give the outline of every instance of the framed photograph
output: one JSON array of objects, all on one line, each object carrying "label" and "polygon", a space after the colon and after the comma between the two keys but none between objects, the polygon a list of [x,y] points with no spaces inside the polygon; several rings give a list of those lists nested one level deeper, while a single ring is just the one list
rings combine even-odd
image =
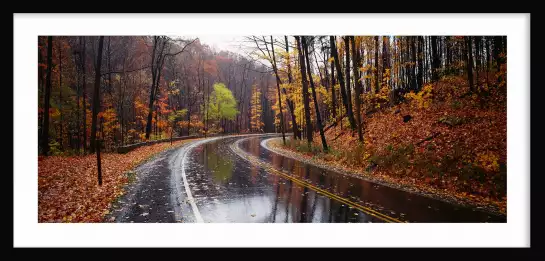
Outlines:
[{"label": "framed photograph", "polygon": [[529,246],[529,14],[277,14],[223,14],[14,14],[15,105],[14,246],[358,246],[418,247],[423,246]]}]

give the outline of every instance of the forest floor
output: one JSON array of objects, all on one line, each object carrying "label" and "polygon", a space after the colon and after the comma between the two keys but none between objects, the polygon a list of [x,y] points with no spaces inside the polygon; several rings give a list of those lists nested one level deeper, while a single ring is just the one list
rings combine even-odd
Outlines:
[{"label": "forest floor", "polygon": [[[343,123],[343,130],[338,126],[329,129],[326,133],[329,149],[327,153],[323,153],[319,133],[315,133],[311,147],[307,146],[306,138],[302,141],[290,139],[285,147],[277,140],[270,144],[272,148],[318,165],[327,166],[353,173],[407,190],[464,205],[474,206],[496,213],[506,215],[507,114],[505,85],[490,87],[481,82],[481,92],[469,95],[466,78],[450,76],[430,85],[412,98],[398,105],[385,107],[364,118],[364,143],[359,142],[357,132],[351,131],[347,120]],[[411,116],[409,121],[403,121],[406,115]]]},{"label": "forest floor", "polygon": [[168,142],[139,147],[125,154],[111,153],[101,153],[101,161],[103,182],[102,186],[98,186],[96,161],[96,154],[81,156],[60,156],[38,157],[38,222],[102,222],[103,217],[108,213],[112,202],[123,194],[125,185],[131,181],[134,174],[133,169],[152,158],[160,152],[178,147],[186,143],[197,139],[174,141],[172,145]]}]

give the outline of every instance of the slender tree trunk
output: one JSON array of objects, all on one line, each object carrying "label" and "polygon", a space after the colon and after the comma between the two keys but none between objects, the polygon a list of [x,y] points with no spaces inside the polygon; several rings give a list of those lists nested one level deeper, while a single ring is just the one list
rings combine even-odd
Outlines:
[{"label": "slender tree trunk", "polygon": [[96,149],[100,150],[100,148],[96,148],[97,142],[96,144],[97,121],[97,117],[99,109],[100,103],[100,84],[101,72],[102,56],[103,44],[104,36],[99,36],[99,43],[97,56],[95,66],[95,80],[94,87],[92,115],[91,138],[91,145],[90,149],[91,153],[94,153]]},{"label": "slender tree trunk", "polygon": [[446,59],[445,66],[447,70],[450,69],[451,61],[452,58],[451,57],[452,52],[451,49],[451,38],[450,36],[446,36],[445,41],[446,49],[445,47],[446,53]]},{"label": "slender tree trunk", "polygon": [[385,81],[385,76],[387,71],[390,67],[389,62],[388,47],[389,43],[388,39],[390,39],[386,36],[383,36],[382,39],[383,44],[382,58],[383,62],[382,71],[382,78],[383,84],[384,86],[388,86],[390,76]]},{"label": "slender tree trunk", "polygon": [[[336,47],[335,40],[334,36],[330,36],[330,42],[337,71],[337,76],[339,80],[340,85],[341,95],[343,102],[352,130],[355,130],[356,128],[355,120],[351,110],[348,103],[348,99],[351,97],[347,97],[347,95],[345,91],[345,86],[347,86],[347,84],[345,85],[344,77],[343,76],[339,58],[338,53]],[[347,75],[348,79],[349,75]]]},{"label": "slender tree trunk", "polygon": [[83,108],[83,148],[84,154],[86,154],[87,148],[87,112],[86,107],[87,109],[86,100],[86,41],[87,43],[86,38],[85,36],[82,37],[83,41],[82,62],[82,75],[83,73],[82,81],[82,85],[83,93],[82,97],[83,103],[82,110]]},{"label": "slender tree trunk", "polygon": [[481,69],[481,37],[479,36],[475,36],[474,38],[473,36],[475,43],[475,50],[476,48],[475,55],[476,66],[475,71],[476,75],[476,79],[477,89],[479,85],[479,72]]},{"label": "slender tree trunk", "polygon": [[417,85],[417,90],[419,90],[422,88],[423,82],[423,73],[424,69],[423,64],[423,36],[418,36],[418,66]]},{"label": "slender tree trunk", "polygon": [[417,63],[416,54],[416,36],[410,36],[411,38],[411,59],[412,63],[411,68],[411,80],[412,78],[411,84],[412,88],[411,89],[415,91],[417,90],[417,86],[416,67]]},{"label": "slender tree trunk", "polygon": [[310,114],[310,108],[309,103],[310,103],[308,95],[308,84],[307,80],[306,75],[305,61],[303,55],[303,50],[301,45],[301,41],[304,41],[304,38],[301,40],[299,36],[295,36],[297,44],[298,53],[299,59],[299,63],[302,81],[303,91],[302,96],[303,94],[303,100],[305,115],[307,144],[310,149],[313,140],[312,129]]},{"label": "slender tree trunk", "polygon": [[53,43],[52,36],[48,36],[47,53],[47,67],[46,82],[46,86],[44,98],[44,120],[42,132],[42,145],[43,155],[47,156],[49,152],[49,113],[50,105],[51,83],[52,59],[52,47]]},{"label": "slender tree trunk", "polygon": [[[298,126],[296,121],[296,117],[294,109],[294,103],[287,96],[286,90],[283,87],[283,92],[286,97],[286,101],[291,115],[292,124],[292,128],[294,133],[294,139],[301,139],[301,134],[299,131]],[[289,45],[288,38],[289,37],[285,36],[285,45],[286,53],[288,54],[288,58],[286,62],[287,63],[288,71],[288,83],[290,83],[291,84],[293,80],[292,75],[291,67],[291,63],[289,59]]]},{"label": "slender tree trunk", "polygon": [[[39,77],[38,81],[40,93],[41,95],[37,98],[39,99],[39,106],[44,107],[44,105],[40,103],[43,101],[45,93],[45,85],[43,81],[44,77],[44,70],[42,64],[44,63],[43,58],[41,47],[41,43],[43,42],[42,37],[39,36],[38,39],[39,48],[38,51],[38,60],[39,64],[38,71],[38,77]],[[38,132],[38,136],[39,140],[38,142],[39,150],[39,154],[42,150],[41,149],[42,143],[43,119],[44,115],[43,111],[38,113],[38,125],[39,127]]]},{"label": "slender tree trunk", "polygon": [[399,75],[400,87],[403,91],[404,90],[406,86],[405,85],[404,71],[405,65],[404,65],[406,61],[405,58],[405,53],[403,47],[403,36],[399,36],[399,39],[398,39],[400,46],[399,58],[400,62],[399,67]]},{"label": "slender tree trunk", "polygon": [[98,179],[98,183],[100,187],[102,184],[102,177],[101,164],[100,147],[100,141],[98,140],[96,140],[96,144],[93,146],[91,146],[91,150],[95,145],[97,149],[96,151],[97,161]]},{"label": "slender tree trunk", "polygon": [[473,79],[473,64],[472,49],[471,36],[464,36],[465,39],[467,51],[467,63],[466,61],[468,74],[468,80],[471,93],[472,92],[474,92]]},{"label": "slender tree trunk", "polygon": [[[156,98],[158,92],[161,75],[165,57],[164,53],[166,45],[166,39],[162,39],[161,37],[155,36],[154,39],[154,45],[152,55],[152,63],[151,67],[152,73],[152,82],[150,94],[150,98],[148,110],[148,114],[146,126],[146,140],[148,140],[150,136],[152,128],[152,118],[154,105]],[[157,50],[159,44],[162,49]],[[157,55],[155,54],[159,51]]]},{"label": "slender tree trunk", "polygon": [[76,146],[77,154],[81,153],[80,149],[81,141],[81,136],[80,138],[81,132],[80,104],[81,92],[81,63],[81,52],[82,38],[80,35],[79,39],[79,43],[80,51],[77,56],[79,57],[79,63],[76,63],[77,72],[77,88],[76,92],[77,96],[76,119],[77,128],[76,126],[76,135],[77,141]]},{"label": "slender tree trunk", "polygon": [[60,119],[59,138],[60,148],[64,150],[63,141],[63,110],[62,83],[62,54],[61,39],[62,38],[58,37],[59,59],[59,103]]},{"label": "slender tree trunk", "polygon": [[273,67],[276,78],[277,88],[278,99],[280,112],[280,120],[281,130],[284,146],[286,143],[284,125],[284,117],[282,107],[282,101],[280,89],[280,78],[278,74],[276,63],[275,51],[274,49],[273,38],[274,37],[270,36],[273,61]]},{"label": "slender tree trunk", "polygon": [[158,124],[159,108],[157,107],[159,107],[156,103],[155,108],[155,139],[158,139]]},{"label": "slender tree trunk", "polygon": [[437,36],[431,36],[432,52],[432,60],[433,58],[432,65],[432,76],[434,81],[440,80],[439,79],[439,70],[438,72],[440,65],[439,52],[437,44]]},{"label": "slender tree trunk", "polygon": [[494,36],[494,43],[493,41],[494,47],[494,59],[496,63],[496,72],[499,72],[500,68],[500,55],[499,55],[502,49],[502,37],[500,36]]},{"label": "slender tree trunk", "polygon": [[[422,76],[420,82],[421,80],[421,83],[418,88],[422,88],[422,86],[426,83],[427,79],[427,71],[429,67],[428,63],[427,65],[426,52],[427,52],[426,45],[425,37],[424,36],[420,36],[418,37],[419,43],[419,54],[418,52],[419,58],[418,56],[419,62],[423,63],[421,68],[419,65],[419,69],[423,72],[421,72]],[[417,81],[419,81],[418,78]]]},{"label": "slender tree trunk", "polygon": [[333,119],[335,119],[337,118],[336,97],[335,84],[336,86],[335,77],[335,67],[334,61],[331,61],[331,88],[332,106],[332,111]]},{"label": "slender tree trunk", "polygon": [[378,93],[380,88],[379,83],[380,82],[379,75],[379,70],[378,57],[379,43],[378,36],[375,36],[375,67],[375,88],[374,93]]},{"label": "slender tree trunk", "polygon": [[362,125],[361,112],[361,103],[360,99],[362,86],[361,83],[358,69],[359,69],[361,58],[360,60],[359,52],[355,43],[355,37],[352,35],[350,39],[352,44],[352,54],[353,70],[355,85],[355,92],[356,96],[355,99],[356,115],[356,119],[358,127],[358,137],[359,141],[363,143]]},{"label": "slender tree trunk", "polygon": [[490,41],[488,37],[485,37],[486,51],[486,81],[487,87],[489,84],[489,80],[488,76],[490,69]]},{"label": "slender tree trunk", "polygon": [[206,124],[205,129],[205,137],[207,137],[209,126],[209,110],[208,108],[210,104],[210,84],[208,80],[207,89],[207,104],[204,106],[208,106],[206,110],[206,115],[205,120]]},{"label": "slender tree trunk", "polygon": [[191,119],[191,106],[188,106],[188,120],[187,129],[187,133],[188,137],[190,135]]},{"label": "slender tree trunk", "polygon": [[407,89],[411,90],[412,88],[413,75],[411,74],[412,70],[411,72],[410,60],[411,62],[410,53],[411,49],[410,36],[406,36],[405,38],[406,44],[406,52],[404,53],[405,59],[405,74],[406,78],[405,82],[407,87]]},{"label": "slender tree trunk", "polygon": [[345,67],[346,83],[345,88],[347,96],[348,109],[351,113],[353,112],[352,103],[351,85],[350,82],[350,49],[349,36],[345,36],[344,38],[345,48]]},{"label": "slender tree trunk", "polygon": [[309,52],[305,37],[303,36],[301,40],[305,54],[307,69],[312,93],[314,102],[316,120],[320,134],[323,148],[324,152],[328,151],[327,141],[326,140],[324,131],[321,117],[320,112],[318,105],[318,102],[314,84],[312,77],[311,65],[309,60],[309,56],[308,52]]}]

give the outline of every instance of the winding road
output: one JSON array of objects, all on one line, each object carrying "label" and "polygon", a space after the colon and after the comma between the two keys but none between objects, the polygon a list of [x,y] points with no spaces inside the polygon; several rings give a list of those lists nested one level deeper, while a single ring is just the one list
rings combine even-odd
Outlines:
[{"label": "winding road", "polygon": [[265,147],[267,139],[279,139],[277,134],[255,134],[207,138],[190,142],[180,147],[163,152],[135,170],[135,181],[128,186],[126,194],[116,202],[108,221],[117,222],[153,223],[157,222],[244,223],[287,223],[310,222],[332,223],[389,222],[506,222],[506,218],[410,193],[316,167],[275,153]]}]

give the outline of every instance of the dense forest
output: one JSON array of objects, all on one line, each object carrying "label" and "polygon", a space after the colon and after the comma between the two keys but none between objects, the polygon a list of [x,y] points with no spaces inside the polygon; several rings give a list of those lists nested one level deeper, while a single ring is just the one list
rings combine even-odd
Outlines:
[{"label": "dense forest", "polygon": [[[497,72],[505,61],[506,37],[496,36],[340,36],[256,36],[246,37],[246,42],[254,45],[254,51],[247,57],[227,51],[214,51],[196,39],[185,39],[162,36],[51,36],[38,38],[39,144],[41,154],[84,153],[94,150],[97,135],[103,140],[105,150],[137,142],[192,134],[263,132],[292,132],[296,138],[304,138],[312,143],[313,131],[320,132],[323,149],[328,150],[324,133],[332,124],[349,127],[358,133],[359,140],[363,141],[363,115],[371,113],[382,106],[391,106],[404,100],[409,92],[418,93],[427,84],[447,75],[465,75],[471,92],[480,91],[483,86],[499,80],[488,72]],[[231,92],[236,104],[235,111],[228,115],[211,114],[210,104],[215,105],[216,83],[220,83]]]},{"label": "dense forest", "polygon": [[[50,37],[39,37],[39,145],[41,154],[84,153],[94,150],[94,141],[98,135],[104,142],[104,149],[108,150],[127,144],[176,136],[225,132],[274,132],[271,104],[266,96],[274,80],[265,67],[241,55],[223,51],[214,52],[206,45],[201,45],[198,39],[183,40],[162,36],[144,37],[140,36],[128,37],[107,36],[103,37],[75,36],[54,36]],[[219,92],[218,88],[227,88],[236,102],[236,115],[213,115],[214,95]],[[224,87],[213,85],[222,82]]]},{"label": "dense forest", "polygon": [[[119,185],[128,181],[127,171],[155,153],[168,147],[159,143],[124,155],[113,153],[116,148],[147,141],[164,140],[185,136],[206,137],[212,135],[251,133],[282,133],[282,139],[270,147],[282,153],[294,153],[313,161],[345,171],[354,171],[375,180],[413,191],[435,195],[456,202],[466,202],[506,214],[507,112],[507,36],[280,36],[244,36],[239,43],[247,48],[245,54],[213,49],[196,38],[161,36],[38,36],[38,108],[40,220],[100,221],[113,199],[123,193]],[[88,190],[96,184],[96,162],[102,186],[101,166],[90,153],[104,151],[105,179],[103,189]]]}]

